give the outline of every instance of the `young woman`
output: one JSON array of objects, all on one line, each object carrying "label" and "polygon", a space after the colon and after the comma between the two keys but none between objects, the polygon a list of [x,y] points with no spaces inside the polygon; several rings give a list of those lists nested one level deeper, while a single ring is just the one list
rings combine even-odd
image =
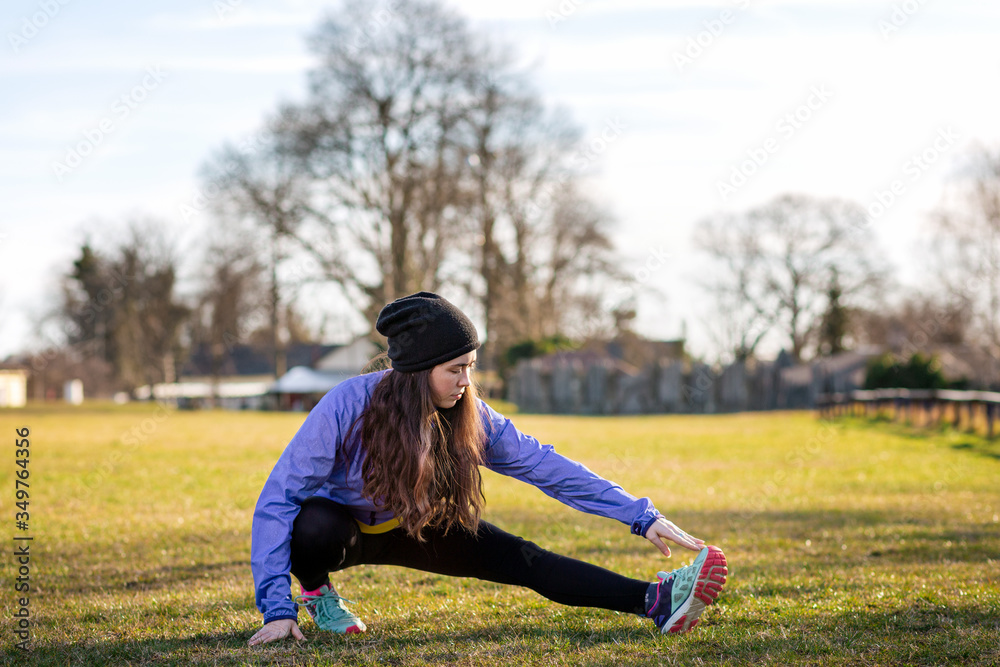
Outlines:
[{"label": "young woman", "polygon": [[[264,626],[248,641],[253,646],[289,636],[305,639],[297,624],[297,605],[303,605],[320,629],[342,633],[364,632],[367,626],[345,606],[327,575],[358,564],[388,564],[527,587],[552,600],[567,605],[598,607],[647,616],[664,632],[687,632],[719,594],[729,572],[722,551],[692,537],[657,512],[649,498],[640,499],[516,429],[511,422],[477,398],[472,377],[479,341],[474,325],[459,309],[435,293],[421,292],[390,302],[380,313],[375,328],[388,339],[389,370],[362,375],[339,384],[320,400],[284,451],[265,484],[255,509],[252,531],[251,565]],[[573,508],[624,522],[669,557],[668,540],[699,553],[693,564],[660,575],[656,583],[631,579],[588,563],[552,553],[480,519],[484,503],[479,466],[524,480]],[[303,593],[292,599],[290,573],[298,579]]]}]

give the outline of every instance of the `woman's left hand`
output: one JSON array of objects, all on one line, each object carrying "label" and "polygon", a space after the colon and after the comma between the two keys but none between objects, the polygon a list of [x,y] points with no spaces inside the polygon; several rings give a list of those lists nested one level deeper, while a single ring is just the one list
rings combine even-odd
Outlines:
[{"label": "woman's left hand", "polygon": [[671,552],[664,540],[670,540],[683,547],[696,551],[701,550],[704,546],[705,542],[686,533],[672,522],[661,516],[650,527],[644,536],[655,545],[666,557],[670,557]]}]

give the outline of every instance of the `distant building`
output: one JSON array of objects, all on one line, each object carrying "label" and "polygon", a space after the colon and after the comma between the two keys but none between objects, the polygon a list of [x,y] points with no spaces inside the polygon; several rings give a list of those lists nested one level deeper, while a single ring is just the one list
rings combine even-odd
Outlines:
[{"label": "distant building", "polygon": [[993,356],[983,349],[967,345],[946,345],[940,344],[929,347],[928,353],[934,355],[941,365],[942,376],[948,381],[972,389],[1000,391],[1000,360]]},{"label": "distant building", "polygon": [[364,338],[345,345],[293,344],[288,346],[286,357],[290,371],[281,378],[275,377],[273,348],[231,345],[219,359],[213,359],[209,345],[198,346],[181,368],[177,382],[142,386],[135,391],[135,397],[141,400],[153,399],[170,401],[183,408],[199,408],[213,405],[230,409],[310,409],[323,393],[340,381],[361,372],[370,357],[361,359],[365,353],[377,354],[378,348]]},{"label": "distant building", "polygon": [[276,381],[269,391],[276,398],[277,408],[282,410],[305,411],[311,410],[328,391],[341,382],[362,373],[372,358],[378,355],[380,349],[364,336],[346,345],[336,347],[314,363],[311,367],[302,365],[291,366],[288,372]]},{"label": "distant building", "polygon": [[685,356],[685,339],[665,340],[651,340],[630,332],[623,332],[611,340],[604,342],[595,342],[585,345],[583,349],[589,351],[593,351],[624,362],[634,367],[641,367],[649,364],[683,360]]},{"label": "distant building", "polygon": [[0,407],[22,407],[26,406],[28,370],[17,366],[0,364]]},{"label": "distant building", "polygon": [[608,341],[592,341],[575,350],[564,350],[520,361],[506,379],[507,398],[525,412],[572,414],[634,414],[660,412],[679,402],[680,386],[672,386],[682,379],[678,369],[684,362],[684,340],[662,341],[649,340],[630,333],[626,333]]},{"label": "distant building", "polygon": [[[275,375],[274,354],[273,346],[252,346],[243,344],[227,346],[218,363],[217,376],[229,378],[246,378],[254,376],[269,376],[273,379]],[[344,345],[328,345],[313,343],[297,343],[288,346],[285,354],[288,369],[294,366],[311,366],[331,352]],[[177,377],[189,379],[195,378],[207,378],[213,376],[213,359],[211,347],[205,343],[196,347],[181,367]]]},{"label": "distant building", "polygon": [[78,378],[67,380],[64,384],[63,395],[64,401],[72,405],[79,405],[83,403],[84,399],[84,388],[83,381]]},{"label": "distant building", "polygon": [[[646,414],[675,412],[704,413],[783,409],[812,409],[822,393],[846,393],[863,388],[868,365],[883,350],[875,346],[797,364],[785,350],[773,362],[754,359],[716,366],[685,359],[682,341],[652,341],[630,340],[627,348],[610,344],[573,352],[559,352],[519,362],[508,378],[508,397],[522,412],[584,414]],[[629,354],[612,354],[620,349]]]}]

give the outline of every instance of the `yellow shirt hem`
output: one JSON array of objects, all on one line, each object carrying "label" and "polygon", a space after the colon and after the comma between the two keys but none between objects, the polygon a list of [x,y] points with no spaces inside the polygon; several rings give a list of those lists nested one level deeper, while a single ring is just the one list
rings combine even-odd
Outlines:
[{"label": "yellow shirt hem", "polygon": [[374,525],[369,525],[364,523],[359,520],[355,519],[359,526],[360,532],[367,534],[379,534],[384,533],[396,528],[400,525],[398,519],[393,518],[387,521]]}]

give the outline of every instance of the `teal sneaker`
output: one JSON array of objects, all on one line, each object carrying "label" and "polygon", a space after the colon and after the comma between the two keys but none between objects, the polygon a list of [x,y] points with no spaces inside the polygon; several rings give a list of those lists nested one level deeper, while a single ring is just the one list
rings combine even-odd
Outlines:
[{"label": "teal sneaker", "polygon": [[719,548],[714,546],[707,546],[702,549],[692,564],[669,572],[659,572],[656,598],[647,614],[655,623],[662,633],[684,633],[696,626],[704,609],[715,601],[726,581],[728,571],[726,557]]},{"label": "teal sneaker", "polygon": [[339,596],[328,585],[323,585],[319,590],[311,593],[304,592],[295,598],[296,603],[305,607],[307,611],[319,628],[336,633],[349,634],[362,633],[366,631],[366,626],[360,619],[347,609],[343,602],[352,602]]}]

